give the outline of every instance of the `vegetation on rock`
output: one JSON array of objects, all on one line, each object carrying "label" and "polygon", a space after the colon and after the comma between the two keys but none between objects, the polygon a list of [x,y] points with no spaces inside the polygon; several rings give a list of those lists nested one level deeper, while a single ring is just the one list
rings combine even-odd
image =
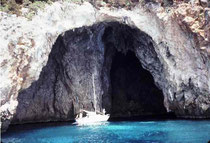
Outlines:
[{"label": "vegetation on rock", "polygon": [[30,12],[34,13],[40,9],[44,8],[45,4],[53,2],[49,0],[0,0],[0,11],[2,11],[13,14],[19,15],[23,14],[22,13],[21,9],[24,8],[28,8],[29,10],[29,15],[31,14]]}]

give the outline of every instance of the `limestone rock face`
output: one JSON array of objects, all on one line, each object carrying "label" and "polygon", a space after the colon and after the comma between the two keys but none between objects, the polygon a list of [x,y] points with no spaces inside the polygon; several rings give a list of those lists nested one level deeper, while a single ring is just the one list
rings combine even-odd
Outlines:
[{"label": "limestone rock face", "polygon": [[[130,10],[103,7],[95,9],[90,3],[84,3],[80,5],[64,2],[56,2],[51,5],[47,6],[44,11],[39,11],[35,17],[30,21],[23,17],[18,17],[0,12],[0,47],[1,51],[0,60],[0,89],[1,105],[0,109],[1,119],[1,130],[5,129],[12,123],[38,122],[55,121],[72,120],[77,112],[82,108],[94,111],[92,90],[93,74],[96,87],[97,103],[97,109],[107,108],[105,109],[111,113],[112,107],[112,94],[110,73],[113,57],[118,51],[125,54],[129,51],[133,51],[144,69],[150,72],[154,79],[155,85],[162,91],[164,100],[164,106],[167,111],[173,112],[178,116],[189,118],[206,118],[210,116],[210,80],[209,39],[202,35],[202,31],[192,31],[192,27],[189,26],[190,18],[186,19],[180,18],[176,12],[166,12],[161,6],[154,4],[148,4],[143,7],[140,5]],[[185,19],[187,23],[183,22]]]}]

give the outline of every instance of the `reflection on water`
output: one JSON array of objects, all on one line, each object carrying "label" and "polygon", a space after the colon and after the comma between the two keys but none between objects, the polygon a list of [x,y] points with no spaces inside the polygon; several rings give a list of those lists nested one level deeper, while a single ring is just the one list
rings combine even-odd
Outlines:
[{"label": "reflection on water", "polygon": [[[2,135],[2,139],[3,143],[88,143],[120,143],[124,142],[131,143],[207,143],[210,138],[210,121],[198,121],[180,120],[175,121],[165,121],[131,122],[107,122],[106,124],[89,126],[82,127],[80,126],[75,126],[68,124],[57,126],[50,126],[34,127],[37,124],[33,124],[33,128],[29,127],[19,126],[14,127],[7,132]],[[21,130],[22,127],[25,128]]]}]

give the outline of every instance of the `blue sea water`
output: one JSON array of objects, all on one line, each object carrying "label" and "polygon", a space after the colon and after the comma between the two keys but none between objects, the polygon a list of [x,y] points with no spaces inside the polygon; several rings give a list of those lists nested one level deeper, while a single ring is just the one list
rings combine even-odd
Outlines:
[{"label": "blue sea water", "polygon": [[102,125],[87,126],[81,127],[69,124],[62,124],[54,126],[46,126],[45,124],[39,125],[33,124],[28,127],[21,126],[13,127],[7,132],[2,135],[2,142],[5,143],[207,143],[210,139],[210,120],[206,121],[176,120],[171,120],[167,121],[145,121],[131,122],[127,121],[115,122],[109,122]]}]

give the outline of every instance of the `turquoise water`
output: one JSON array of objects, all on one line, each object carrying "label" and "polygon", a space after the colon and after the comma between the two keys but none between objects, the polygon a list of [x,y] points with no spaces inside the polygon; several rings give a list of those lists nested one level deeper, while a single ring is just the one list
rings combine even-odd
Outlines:
[{"label": "turquoise water", "polygon": [[129,121],[121,122],[109,122],[105,124],[85,127],[79,127],[74,125],[68,124],[52,126],[47,126],[44,124],[38,125],[34,124],[30,125],[32,127],[19,126],[13,127],[7,132],[2,135],[2,139],[3,143],[125,143],[187,143],[207,143],[210,139],[210,121],[200,121],[178,120],[172,120],[170,121],[150,121],[128,122]]}]

